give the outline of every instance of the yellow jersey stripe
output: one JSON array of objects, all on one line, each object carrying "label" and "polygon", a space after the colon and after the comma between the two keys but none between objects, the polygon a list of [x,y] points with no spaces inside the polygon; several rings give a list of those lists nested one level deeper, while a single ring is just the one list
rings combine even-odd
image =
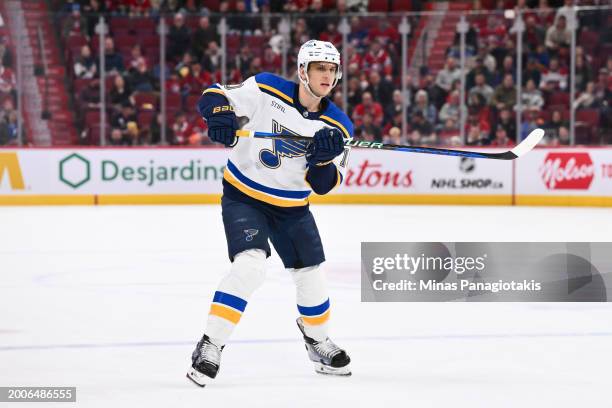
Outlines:
[{"label": "yellow jersey stripe", "polygon": [[265,84],[258,84],[259,88],[265,89],[277,95],[291,104],[293,104],[293,99],[275,88]]},{"label": "yellow jersey stripe", "polygon": [[241,317],[241,313],[233,309],[224,306],[219,304],[213,303],[210,310],[210,315],[214,315],[225,319],[237,325]]},{"label": "yellow jersey stripe", "polygon": [[321,115],[320,118],[328,121],[336,125],[342,130],[346,137],[350,139],[351,137],[349,133],[345,127],[339,122],[325,115]]},{"label": "yellow jersey stripe", "polygon": [[325,313],[319,316],[315,317],[302,316],[302,319],[306,324],[311,325],[320,325],[326,322],[329,318],[330,314],[330,310],[327,310]]},{"label": "yellow jersey stripe", "polygon": [[276,206],[285,207],[297,207],[307,205],[308,201],[306,199],[300,200],[292,200],[273,197],[243,184],[232,175],[230,171],[226,168],[224,172],[224,179],[239,190],[245,194],[260,201],[262,201]]},{"label": "yellow jersey stripe", "polygon": [[214,88],[209,88],[205,90],[204,90],[203,94],[209,93],[212,92],[220,94],[225,96],[224,92],[220,89]]}]

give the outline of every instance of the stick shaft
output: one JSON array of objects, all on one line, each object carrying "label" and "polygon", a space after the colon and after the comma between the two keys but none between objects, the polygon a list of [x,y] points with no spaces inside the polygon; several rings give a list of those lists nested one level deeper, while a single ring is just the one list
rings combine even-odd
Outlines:
[{"label": "stick shaft", "polygon": [[[521,154],[515,154],[517,148],[508,151],[497,153],[480,152],[465,150],[448,149],[419,146],[415,146],[387,144],[377,142],[361,141],[353,139],[345,140],[345,145],[350,147],[371,149],[376,150],[387,150],[407,152],[429,154],[464,157],[506,160],[511,160],[515,159],[528,150],[520,148]],[[235,136],[244,137],[308,142],[312,141],[312,137],[282,133],[257,132],[246,130],[238,130]],[[535,139],[540,140],[544,132],[538,133],[535,138],[530,134],[521,145],[525,143],[531,146],[538,143],[533,143]]]}]

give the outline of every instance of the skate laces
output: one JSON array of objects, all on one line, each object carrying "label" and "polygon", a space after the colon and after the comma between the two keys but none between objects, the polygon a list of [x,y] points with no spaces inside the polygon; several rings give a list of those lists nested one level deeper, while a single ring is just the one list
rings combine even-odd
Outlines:
[{"label": "skate laces", "polygon": [[314,348],[321,354],[325,357],[332,358],[336,355],[342,351],[339,347],[328,338],[326,340],[318,342],[314,344]]},{"label": "skate laces", "polygon": [[208,341],[204,341],[200,348],[200,360],[205,361],[218,365],[219,364],[221,352],[221,348],[212,343]]}]

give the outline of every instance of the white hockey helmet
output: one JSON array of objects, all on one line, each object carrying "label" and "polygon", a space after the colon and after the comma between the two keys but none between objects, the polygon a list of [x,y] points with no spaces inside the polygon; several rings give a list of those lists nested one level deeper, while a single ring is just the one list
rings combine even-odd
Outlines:
[{"label": "white hockey helmet", "polygon": [[[340,54],[333,44],[329,42],[316,40],[309,40],[301,46],[298,55],[298,66],[297,68],[299,80],[303,83],[306,88],[314,97],[318,97],[312,91],[309,86],[308,67],[311,62],[328,62],[336,64],[337,67],[334,81],[331,88],[335,87],[342,76],[342,72],[340,58]],[[299,69],[304,68],[305,80],[300,76]]]}]

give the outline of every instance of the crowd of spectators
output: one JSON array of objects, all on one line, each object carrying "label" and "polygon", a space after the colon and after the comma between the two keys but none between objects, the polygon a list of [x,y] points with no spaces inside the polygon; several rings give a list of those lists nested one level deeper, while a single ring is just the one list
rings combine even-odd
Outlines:
[{"label": "crowd of spectators", "polygon": [[[94,122],[100,118],[90,112],[100,109],[100,80],[107,84],[107,107],[110,130],[107,139],[113,144],[157,144],[161,139],[159,37],[156,33],[157,19],[167,16],[168,30],[166,45],[166,89],[169,120],[165,130],[169,144],[208,144],[205,124],[195,111],[195,102],[205,87],[221,80],[222,52],[227,54],[227,83],[238,83],[260,71],[282,73],[280,21],[269,12],[294,12],[291,21],[287,73],[293,74],[299,47],[306,39],[317,38],[342,46],[338,25],[340,16],[348,11],[363,11],[367,1],[349,1],[295,0],[218,1],[218,11],[225,13],[229,31],[226,51],[221,49],[217,26],[219,14],[210,14],[203,1],[191,0],[74,0],[64,2],[62,8],[67,14],[58,24],[65,38],[73,78],[78,85],[77,104],[84,143],[96,143]],[[347,64],[347,98],[338,86],[330,96],[354,121],[356,138],[405,144],[455,145],[463,143],[458,137],[463,116],[467,145],[512,145],[536,127],[547,128],[547,144],[568,144],[570,33],[567,25],[569,1],[562,8],[552,9],[545,0],[541,0],[533,10],[520,0],[514,11],[522,10],[526,26],[523,38],[523,55],[516,56],[516,37],[510,28],[514,20],[506,17],[504,0],[492,12],[470,15],[466,38],[467,52],[465,105],[461,101],[458,35],[448,51],[444,68],[434,73],[425,67],[405,79],[409,94],[401,95],[400,37],[394,20],[351,16]],[[612,56],[604,60],[585,44],[576,48],[576,109],[598,112],[588,130],[600,128],[604,132],[611,128]],[[100,11],[111,17],[104,42],[106,78],[101,79],[98,52],[97,16]],[[579,21],[581,31],[601,31],[597,19],[585,18]],[[516,86],[521,86],[522,122],[517,130],[516,116]],[[114,22],[127,17],[140,22],[135,30]],[[407,106],[407,133],[401,133],[403,97]],[[516,66],[518,56],[523,60],[522,82],[517,84]],[[473,10],[481,10],[480,1],[474,0]],[[324,19],[316,13],[330,13]],[[143,30],[149,30],[147,36],[141,36]],[[610,41],[604,35],[599,42]],[[82,43],[69,38],[83,38]]]},{"label": "crowd of spectators", "polygon": [[[9,39],[8,35],[0,33],[0,146],[17,144],[18,136],[18,119],[16,107],[16,80],[13,68],[13,57],[8,43]],[[0,26],[2,26],[3,19],[0,15]]]}]

